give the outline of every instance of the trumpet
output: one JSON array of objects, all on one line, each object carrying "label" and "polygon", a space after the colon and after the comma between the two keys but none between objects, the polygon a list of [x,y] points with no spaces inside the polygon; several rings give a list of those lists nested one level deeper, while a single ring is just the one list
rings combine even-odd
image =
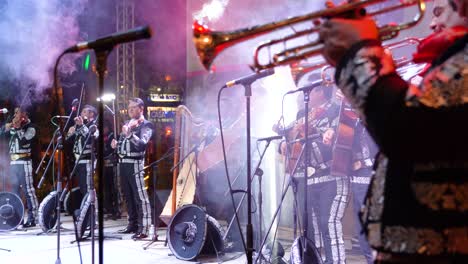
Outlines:
[{"label": "trumpet", "polygon": [[[394,51],[394,50],[412,45],[414,46],[418,46],[420,44],[421,40],[422,39],[411,37],[409,37],[401,40],[384,45],[384,49],[385,48],[390,51]],[[411,63],[412,63],[412,58],[409,58],[404,56],[399,58],[394,58],[395,64],[397,68],[399,68],[407,65]]]},{"label": "trumpet", "polygon": [[[321,69],[324,67],[328,70],[331,66],[326,62],[324,58],[320,56],[312,57],[312,61],[305,63],[295,63],[291,65],[291,70],[294,80],[297,84],[302,77],[308,73]],[[421,39],[413,37],[408,37],[401,40],[389,43],[384,44],[383,47],[389,51],[393,53],[396,49],[404,48],[410,46],[417,46],[421,43]],[[398,68],[404,67],[412,63],[412,57],[403,56],[396,58],[394,56],[395,66]]]},{"label": "trumpet", "polygon": [[[317,60],[313,57],[314,61],[310,63],[304,63],[291,65],[291,72],[297,86],[299,83],[300,79],[310,72],[320,71],[321,78],[324,85],[330,85],[334,84],[334,67],[330,65],[321,57],[317,56]],[[425,64],[418,64],[414,63],[411,57],[402,56],[400,57],[394,58],[395,66],[399,75],[409,79],[420,73],[424,68]],[[421,39],[412,37],[408,37],[398,41],[384,44],[383,47],[393,53],[396,49],[405,48],[409,46],[415,46],[420,45]]]},{"label": "trumpet", "polygon": [[[240,42],[254,38],[264,34],[270,33],[276,30],[280,30],[303,22],[338,17],[363,17],[367,15],[374,16],[412,6],[417,5],[417,12],[414,17],[410,21],[399,24],[389,24],[379,28],[379,32],[381,40],[387,40],[397,37],[400,31],[410,28],[418,24],[422,19],[426,9],[425,0],[406,0],[399,3],[368,14],[366,12],[365,7],[385,1],[383,0],[365,0],[350,3],[287,19],[280,21],[227,32],[217,31],[212,31],[205,25],[195,20],[193,26],[193,39],[199,57],[204,67],[208,70],[216,57],[223,50]],[[286,42],[316,33],[319,29],[318,25],[314,27],[300,31],[282,38],[271,40],[260,45],[256,49],[254,53],[254,63],[251,67],[257,71],[282,65],[290,64],[294,62],[303,60],[310,57],[321,54],[322,49],[320,39],[307,44],[285,49],[281,52],[277,53],[270,57],[268,63],[262,64],[259,59],[259,55],[262,49],[269,48],[270,50],[273,45],[283,43],[286,47]]]}]

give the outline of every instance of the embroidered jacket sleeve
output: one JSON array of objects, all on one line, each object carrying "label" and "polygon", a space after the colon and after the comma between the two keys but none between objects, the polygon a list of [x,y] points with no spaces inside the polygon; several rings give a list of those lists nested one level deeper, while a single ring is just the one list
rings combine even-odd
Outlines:
[{"label": "embroidered jacket sleeve", "polygon": [[[73,151],[76,154],[82,154],[86,155],[82,158],[88,158],[88,157],[92,151],[92,145],[91,136],[96,139],[99,137],[99,131],[96,126],[95,121],[92,121],[86,125],[76,126],[75,132],[70,135],[67,135],[68,138],[74,138],[74,142]],[[89,133],[93,133],[92,135]],[[96,150],[96,148],[93,149]]]},{"label": "embroidered jacket sleeve", "polygon": [[[465,138],[468,132],[466,126],[459,125],[468,121],[466,114],[468,97],[467,73],[467,47],[464,51],[437,65],[435,64],[418,89],[422,93],[416,97],[408,98],[410,94],[408,84],[397,75],[391,55],[384,50],[379,41],[367,40],[354,45],[338,65],[335,76],[336,82],[353,106],[360,114],[370,133],[382,152],[390,158],[427,160],[437,158],[457,157],[464,156],[462,152],[466,152],[460,146],[460,139]],[[433,85],[444,86],[446,94],[440,93],[441,89],[432,89]],[[435,135],[448,135],[441,139],[435,139]]]},{"label": "embroidered jacket sleeve", "polygon": [[146,145],[147,145],[152,136],[153,125],[149,122],[145,122],[137,135],[137,133],[132,133],[132,134],[128,140],[130,141],[131,145],[133,145],[137,151],[143,151],[146,149]]},{"label": "embroidered jacket sleeve", "polygon": [[144,155],[147,145],[152,136],[153,125],[150,122],[146,121],[142,124],[127,137],[121,137],[118,147],[118,153],[125,156],[129,156],[140,157]]},{"label": "embroidered jacket sleeve", "polygon": [[17,138],[19,142],[20,145],[22,145],[26,144],[32,140],[36,135],[36,129],[32,126],[28,126],[28,127],[24,129],[20,128],[21,129],[16,129],[14,128],[10,129],[10,135],[12,136],[12,140],[14,138]]},{"label": "embroidered jacket sleeve", "polygon": [[310,141],[310,146],[311,148],[309,164],[317,168],[322,169],[327,169],[331,164],[332,157],[332,153],[333,145],[327,145],[323,143],[323,136],[326,131],[332,129],[336,134],[336,129],[338,124],[339,112],[339,107],[336,103],[330,102],[323,106],[326,108],[325,112],[319,115],[311,121],[311,125],[308,127],[312,127],[309,136],[316,134],[318,137]]},{"label": "embroidered jacket sleeve", "polygon": [[30,153],[32,144],[36,137],[36,128],[29,123],[18,129],[12,128],[7,132],[10,134],[9,153]]},{"label": "embroidered jacket sleeve", "polygon": [[[80,136],[84,138],[86,138],[90,132],[90,127],[96,124],[92,123],[89,127],[86,125],[77,126],[75,132],[74,131],[75,136]],[[97,139],[99,135],[99,131],[96,129],[93,135],[94,138]]]}]

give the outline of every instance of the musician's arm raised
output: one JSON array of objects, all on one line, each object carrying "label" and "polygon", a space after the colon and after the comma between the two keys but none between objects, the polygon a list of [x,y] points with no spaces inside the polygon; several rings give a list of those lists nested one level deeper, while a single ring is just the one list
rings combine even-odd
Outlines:
[{"label": "musician's arm raised", "polygon": [[[386,52],[378,40],[364,40],[352,46],[338,65],[336,73],[336,80],[345,95],[361,114],[370,133],[380,148],[387,156],[402,159],[420,159],[424,160],[438,156],[442,158],[449,153],[456,155],[460,154],[459,149],[460,139],[465,137],[467,131],[458,124],[466,121],[465,110],[466,106],[456,107],[436,107],[426,104],[419,98],[415,98],[416,104],[407,99],[409,85],[396,73],[391,55]],[[433,135],[444,134],[444,130],[453,131],[453,137],[442,140],[434,140]]]},{"label": "musician's arm raised", "polygon": [[20,144],[24,144],[33,139],[36,135],[36,129],[33,127],[31,126],[26,129],[27,130],[17,129],[13,129],[15,128],[10,129],[10,134],[13,136],[15,134],[17,135],[19,140]]},{"label": "musician's arm raised", "polygon": [[128,139],[129,139],[130,143],[135,146],[138,151],[143,151],[146,149],[146,145],[147,145],[152,136],[153,130],[153,126],[150,122],[143,124],[141,129],[139,135],[135,134],[136,133],[131,133]]},{"label": "musician's arm raised", "polygon": [[[324,45],[324,55],[329,63],[337,66],[335,77],[336,83],[353,106],[360,114],[370,133],[382,152],[388,156],[398,159],[422,160],[467,155],[461,151],[460,139],[466,137],[467,129],[459,124],[465,123],[466,104],[459,107],[441,107],[429,104],[416,97],[413,102],[407,99],[409,85],[397,75],[392,56],[381,46],[374,21],[367,19],[356,20],[338,19],[332,19],[323,24],[320,30],[320,37]],[[432,65],[434,75],[429,72],[419,91],[430,90],[433,83],[440,83],[447,87],[457,87],[456,78],[445,80],[440,79],[441,74],[446,75],[451,72],[439,73],[446,62],[442,61],[439,66]],[[443,135],[445,130],[453,131],[452,137],[442,140],[434,140],[434,135]],[[432,95],[433,99],[442,98],[446,95]],[[463,53],[459,51],[459,61],[463,61]],[[453,63],[449,67],[453,69],[461,66]],[[462,73],[459,79],[467,78]]]}]

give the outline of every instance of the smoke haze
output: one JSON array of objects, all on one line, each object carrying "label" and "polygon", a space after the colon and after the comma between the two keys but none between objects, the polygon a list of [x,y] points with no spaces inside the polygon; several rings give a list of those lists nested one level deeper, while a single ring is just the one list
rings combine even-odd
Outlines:
[{"label": "smoke haze", "polygon": [[[69,46],[80,40],[79,29],[77,22],[77,18],[83,11],[88,0],[48,0],[44,1],[30,0],[13,1],[9,0],[3,0],[0,4],[0,46],[1,59],[0,64],[0,79],[16,80],[33,85],[38,89],[43,89],[51,84],[51,70],[58,55]],[[78,55],[64,57],[61,63],[60,72],[70,74],[75,71],[74,60]],[[20,87],[25,90],[29,87]]]}]

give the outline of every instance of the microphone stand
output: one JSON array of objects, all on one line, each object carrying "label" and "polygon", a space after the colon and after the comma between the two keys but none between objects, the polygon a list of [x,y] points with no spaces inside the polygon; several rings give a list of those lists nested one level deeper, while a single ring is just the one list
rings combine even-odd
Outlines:
[{"label": "microphone stand", "polygon": [[[91,196],[90,203],[90,222],[91,242],[91,264],[92,262],[94,264],[95,258],[95,209],[96,195],[93,176],[95,156],[94,149],[94,135],[95,131],[89,131],[88,138],[92,139],[91,140],[91,174],[86,176],[90,178],[89,181],[88,191],[90,198]],[[85,225],[81,228],[85,228],[86,224]],[[101,134],[100,138],[103,137]],[[104,118],[100,118],[98,119],[102,119]]]},{"label": "microphone stand", "polygon": [[251,83],[244,84],[245,91],[246,105],[246,122],[247,152],[247,199],[247,214],[246,237],[246,255],[248,264],[253,264],[253,233],[251,209],[252,207],[251,179],[252,172],[251,169],[251,107],[251,98],[252,94]]},{"label": "microphone stand", "polygon": [[303,175],[304,179],[303,181],[304,187],[303,185],[304,191],[304,204],[303,225],[302,244],[303,248],[302,255],[302,260],[305,261],[308,246],[307,245],[308,241],[307,237],[308,227],[308,187],[307,183],[308,173],[307,175],[308,169],[308,165],[310,158],[310,148],[308,143],[309,127],[309,120],[308,116],[309,112],[309,98],[311,90],[317,86],[308,86],[307,89],[303,89],[304,105],[305,120],[304,125],[305,125],[304,132],[304,138],[306,139],[304,143],[304,148],[303,171]]},{"label": "microphone stand", "polygon": [[[90,205],[88,210],[90,210],[90,224],[91,246],[91,263],[94,263],[95,259],[95,228],[96,220],[95,222],[96,212],[96,202],[99,200],[96,200],[96,193],[95,186],[92,174],[91,173],[89,181],[88,192],[90,201]],[[90,149],[94,149],[94,144],[95,140],[93,135],[95,132],[90,131],[86,140],[90,139],[92,148]],[[96,159],[95,153],[93,150],[91,153],[91,171],[94,172],[94,162]],[[119,239],[123,238],[119,236],[106,236],[105,238],[103,234],[99,234],[99,240],[106,238]],[[98,202],[98,208],[103,207]],[[82,228],[86,228],[86,224],[85,222]],[[102,216],[101,211],[97,214]],[[98,118],[98,121],[103,119],[102,118]],[[103,136],[99,136],[99,138],[103,138]],[[98,227],[100,229],[104,229],[99,226]],[[84,238],[79,238],[82,239]]]},{"label": "microphone stand", "polygon": [[197,152],[198,152],[198,149],[204,141],[203,139],[202,141],[196,144],[183,158],[179,160],[179,162],[172,167],[170,171],[172,172],[173,171],[183,163],[192,153]]},{"label": "microphone stand", "polygon": [[[305,259],[308,253],[307,250],[307,245],[308,241],[307,236],[308,214],[307,202],[308,198],[308,192],[307,179],[308,177],[307,170],[310,154],[309,146],[308,142],[313,139],[319,138],[321,136],[318,134],[314,134],[309,138],[309,122],[308,118],[309,110],[309,98],[310,92],[318,86],[311,85],[300,89],[304,94],[304,109],[305,117],[304,126],[305,124],[304,133],[304,144],[301,152],[299,157],[296,162],[294,169],[290,176],[290,181],[287,187],[288,187],[294,183],[293,175],[294,175],[299,164],[303,157],[303,167],[304,201],[303,228],[303,232],[301,240],[303,249],[301,253],[302,260],[304,263],[308,263]],[[285,197],[288,188],[286,188],[283,193],[278,208],[273,216],[271,224],[264,238],[261,246],[258,252],[261,252],[266,242],[267,238],[277,216]],[[258,255],[256,261],[258,261]]]},{"label": "microphone stand", "polygon": [[[69,180],[65,186],[65,189],[68,189],[68,183],[72,180],[76,170],[78,166],[84,152],[85,148],[82,148],[82,149],[78,156],[76,157],[75,164],[70,174],[70,176]],[[94,140],[91,131],[90,130],[84,142],[84,146],[86,146],[90,140],[91,138],[91,149],[93,150],[94,148]],[[94,170],[94,161],[95,157],[91,156],[92,160],[91,158],[91,172],[95,171]],[[64,191],[60,197],[60,201],[64,201],[66,193]],[[94,153],[92,150],[92,154],[94,154]],[[83,126],[85,125],[84,123]]]},{"label": "microphone stand", "polygon": [[[46,150],[38,166],[35,171],[36,174],[38,174],[42,164],[47,156],[47,154],[52,145],[53,145],[53,151],[50,153],[52,153],[51,157],[48,162],[41,178],[37,186],[37,187],[39,190],[42,186],[43,182],[45,179],[45,177],[50,165],[54,159],[54,154],[57,149],[57,146],[59,145],[54,145],[53,144],[56,139],[57,134],[60,132],[60,128],[57,128],[54,132],[52,137]],[[52,171],[53,177],[54,175],[54,171]]]},{"label": "microphone stand", "polygon": [[[67,52],[63,52],[60,54],[55,62],[54,71],[54,86],[55,94],[57,101],[57,105],[59,105],[60,99],[58,90],[59,86],[58,67],[60,60]],[[61,264],[62,262],[60,259],[60,203],[57,199],[56,203],[57,223],[58,226],[57,231],[57,259],[55,260],[55,264]],[[62,179],[60,170],[62,169],[62,161],[61,157],[64,151],[60,151],[58,157],[59,157],[57,179],[57,198],[60,196],[60,192],[62,191]],[[59,125],[58,132],[60,135],[57,137],[63,140],[63,134],[64,127],[60,126]],[[57,146],[59,146],[62,144],[58,141]],[[69,117],[66,124],[68,124],[70,119]],[[55,148],[53,153],[55,153]]]},{"label": "microphone stand", "polygon": [[148,249],[150,245],[158,241],[157,230],[158,225],[157,216],[158,218],[156,211],[157,206],[156,204],[157,196],[156,192],[157,174],[157,165],[164,160],[174,153],[174,149],[170,150],[166,153],[159,159],[151,163],[134,173],[133,176],[151,167],[153,167],[153,207],[154,207],[152,212],[153,214],[153,235],[150,242],[149,242],[142,246],[144,250]]},{"label": "microphone stand", "polygon": [[[106,159],[110,157],[111,163],[116,166],[112,166],[113,174],[112,180],[114,188],[111,188],[116,192],[114,197],[111,196],[111,199],[114,198],[113,200],[117,203],[113,205],[114,209],[112,217],[115,220],[121,217],[121,211],[120,207],[121,207],[120,181],[120,166],[118,166],[118,162],[117,148],[110,155],[106,156]],[[117,130],[117,120],[115,104],[115,98],[112,101],[112,109],[104,103],[104,107],[110,112],[113,117],[113,138],[117,140],[118,131]]]},{"label": "microphone stand", "polygon": [[[61,133],[61,131],[63,131],[59,125],[57,125],[57,129],[54,131],[53,136],[40,162],[35,171],[36,174],[38,174],[41,167],[41,165],[44,161],[50,148],[53,144],[53,143],[56,139],[57,135]],[[56,144],[53,149],[52,153],[52,157],[49,160],[41,178],[37,186],[38,189],[40,189],[42,185],[49,167],[54,158],[53,157],[54,154],[60,146],[60,144]],[[74,112],[76,111],[74,107],[72,107],[72,109],[63,128],[67,127]]]},{"label": "microphone stand", "polygon": [[[57,225],[56,223],[57,237],[57,257],[56,264],[61,264],[60,255],[60,236],[61,216],[60,218],[61,212],[60,213],[61,208],[59,198],[61,194],[62,190],[62,186],[61,169],[62,165],[61,164],[62,157],[61,159],[62,150],[63,146],[61,146],[63,143],[63,133],[62,135],[63,128],[60,128],[59,131],[57,138],[57,141],[56,150],[59,145],[57,168],[57,183],[56,192],[57,196],[56,201]],[[55,153],[55,149],[54,152],[52,153]]]},{"label": "microphone stand", "polygon": [[[100,136],[98,139],[97,150],[97,171],[98,183],[97,200],[102,202],[98,202],[98,220],[99,254],[99,263],[102,264],[104,259],[104,254],[103,250],[104,242],[104,235],[103,224],[104,220],[103,213],[103,202],[104,170],[104,137]],[[112,46],[108,46],[100,49],[95,49],[96,61],[96,72],[98,76],[98,96],[101,97],[104,91],[104,79],[107,69],[107,60],[108,56],[112,50]],[[104,104],[103,100],[100,100],[98,106],[98,116],[104,117]],[[103,131],[104,123],[104,118],[99,118],[98,127],[99,131]]]},{"label": "microphone stand", "polygon": [[[254,176],[259,176],[259,184],[261,184],[261,175],[259,175],[261,162],[262,162],[264,155],[269,146],[271,142],[271,140],[267,140],[267,143],[264,149],[261,154],[255,170],[254,169],[254,174],[250,180],[250,182],[253,182],[254,178]],[[225,232],[223,240],[225,240],[227,237],[229,230],[230,230],[235,219],[235,214],[231,219]],[[245,191],[242,196],[236,209],[236,213],[238,213],[243,202],[247,194]],[[259,198],[261,199],[261,194],[259,194]],[[260,217],[260,222],[261,220],[261,215]],[[260,199],[259,202],[260,204]]]},{"label": "microphone stand", "polygon": [[[96,193],[94,181],[93,177],[94,171],[94,164],[96,157],[94,150],[95,141],[94,136],[95,130],[94,132],[90,129],[88,134],[84,142],[85,147],[90,140],[91,144],[91,175],[89,181],[88,191],[90,199],[90,203],[91,217],[90,223],[91,229],[90,235],[91,233],[92,249],[92,254],[94,255],[94,251],[95,235],[94,231],[95,227],[95,219]],[[75,165],[70,175],[70,179],[72,179],[78,166],[78,162],[81,158],[84,152],[85,148],[83,148],[80,153],[76,159]],[[118,236],[107,236],[104,238],[122,239],[122,237]],[[60,200],[61,202],[65,198],[65,194],[62,194]],[[78,238],[77,236],[77,241],[84,240],[83,238]],[[101,119],[97,117],[95,123]],[[93,256],[93,263],[94,263],[94,257]],[[93,124],[91,127],[96,125]],[[103,137],[102,135],[99,137]],[[98,205],[99,208],[99,202]]]},{"label": "microphone stand", "polygon": [[[61,219],[61,206],[59,197],[61,196],[62,188],[62,183],[61,172],[62,166],[61,162],[62,158],[61,159],[63,144],[63,131],[65,127],[69,124],[70,119],[72,115],[76,108],[72,108],[66,123],[62,128],[61,122],[55,131],[51,140],[49,144],[48,149],[56,139],[56,144],[53,149],[51,158],[49,159],[48,163],[39,183],[38,184],[37,188],[41,187],[46,175],[48,169],[51,163],[53,162],[55,153],[58,152],[57,171],[56,198],[56,206],[57,222],[56,226],[57,234],[57,255],[56,264],[61,264],[60,253]],[[39,169],[47,154],[47,150],[35,172],[37,173]],[[58,65],[59,57],[56,66]]]},{"label": "microphone stand", "polygon": [[[269,147],[271,142],[274,139],[268,139],[264,149],[263,150],[260,156],[260,158],[258,162],[254,171],[254,175],[250,178],[250,184],[254,181],[254,176],[258,176],[259,184],[259,192],[258,196],[259,204],[259,210],[258,208],[259,214],[259,238],[262,238],[262,199],[261,185],[263,172],[260,168],[261,163],[266,152]],[[227,228],[226,229],[223,239],[223,241],[225,241],[232,226],[234,222],[235,218],[235,216],[239,211],[247,194],[248,193],[244,192],[239,203],[237,207],[234,215],[231,219]],[[261,254],[260,250],[257,254]]]},{"label": "microphone stand", "polygon": [[[277,218],[289,188],[291,186],[293,190],[294,202],[293,216],[294,222],[294,234],[296,234],[297,224],[297,200],[296,195],[297,197],[297,181],[294,177],[305,152],[305,145],[303,145],[301,151],[290,175],[288,184],[286,185],[286,189],[284,189],[278,206],[273,216],[270,224],[259,248],[257,251],[262,252],[264,246],[274,224],[276,218]],[[320,135],[314,135],[310,137],[309,136],[308,140],[315,139],[320,137]],[[259,255],[258,255],[255,263],[258,263],[258,259]],[[303,262],[306,263],[308,262]]]},{"label": "microphone stand", "polygon": [[247,188],[246,192],[247,198],[247,213],[246,236],[246,244],[245,248],[247,260],[248,264],[253,264],[253,250],[254,252],[253,243],[253,237],[252,214],[252,201],[251,180],[252,176],[251,163],[252,158],[251,157],[251,101],[252,91],[251,84],[257,80],[256,78],[242,84],[244,88],[244,95],[246,99],[246,137],[247,143],[246,141],[247,161],[246,159],[247,167],[247,171],[246,178]]}]

